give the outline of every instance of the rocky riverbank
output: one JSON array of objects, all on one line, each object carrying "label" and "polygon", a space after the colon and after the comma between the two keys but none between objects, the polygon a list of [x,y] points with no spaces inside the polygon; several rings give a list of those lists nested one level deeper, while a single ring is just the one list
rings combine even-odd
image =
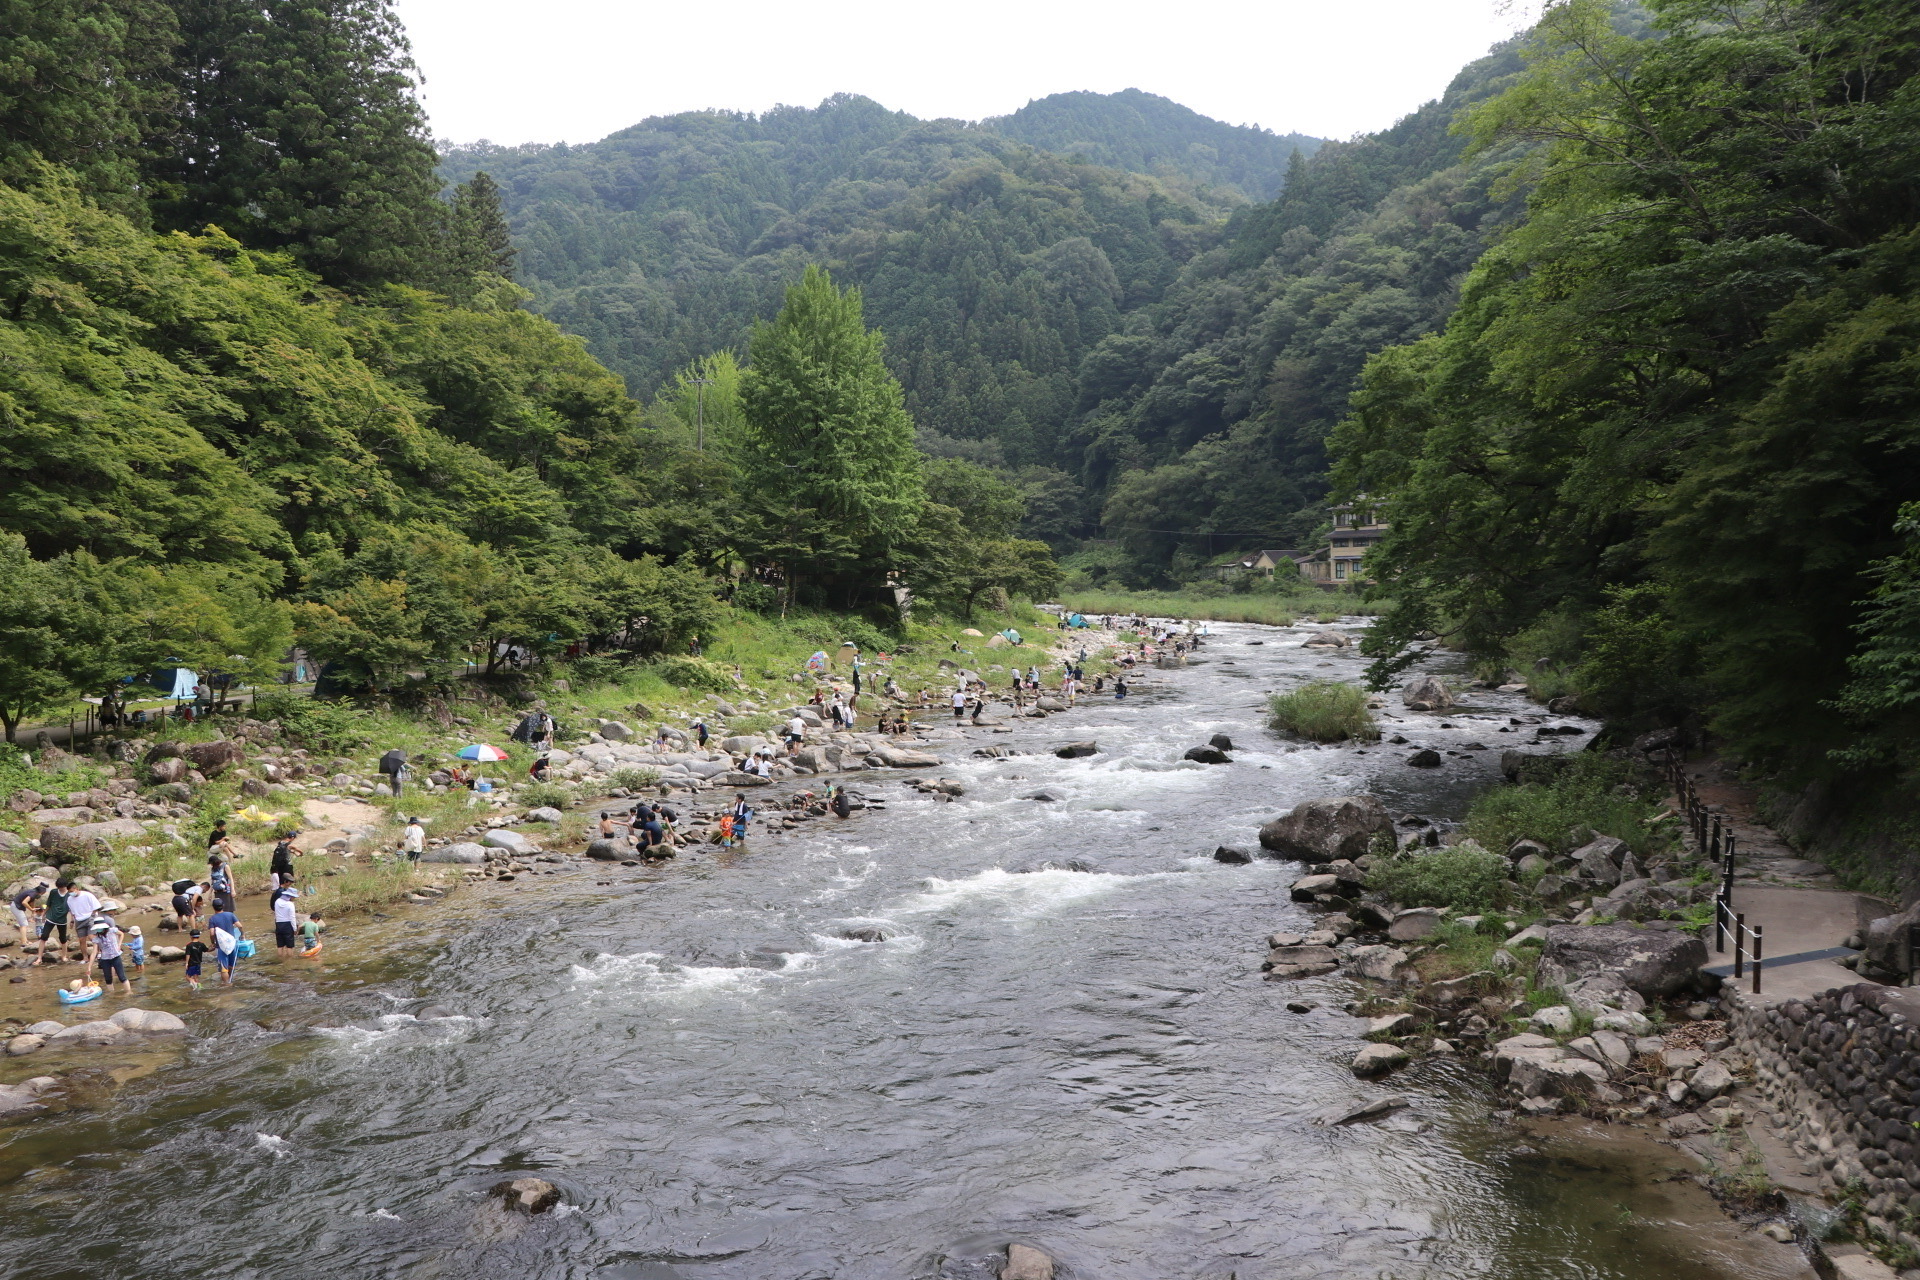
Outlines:
[{"label": "rocky riverbank", "polygon": [[[1697,1158],[1703,1178],[1733,1217],[1778,1242],[1800,1245],[1828,1275],[1889,1280],[1895,1273],[1861,1247],[1832,1240],[1833,1214],[1796,1206],[1786,1192],[1808,1193],[1802,1161],[1821,1170],[1820,1190],[1855,1208],[1854,1234],[1873,1237],[1884,1256],[1920,1258],[1920,1235],[1910,1232],[1911,1152],[1884,1117],[1904,1115],[1905,1102],[1885,1096],[1885,1075],[1906,1056],[1908,1010],[1889,995],[1830,995],[1769,1010],[1710,974],[1696,910],[1713,892],[1685,844],[1641,867],[1621,840],[1600,836],[1562,856],[1532,840],[1518,840],[1497,860],[1475,847],[1457,861],[1504,863],[1488,909],[1399,905],[1386,890],[1406,882],[1405,860],[1440,857],[1464,843],[1415,814],[1395,820],[1371,797],[1340,796],[1303,803],[1259,829],[1261,848],[1308,865],[1289,896],[1316,909],[1316,927],[1273,934],[1262,967],[1268,980],[1289,985],[1334,974],[1352,982],[1348,1012],[1369,1019],[1350,1065],[1355,1076],[1380,1081],[1424,1058],[1477,1062],[1512,1101],[1512,1114],[1537,1121],[1554,1117],[1635,1126]],[[1404,1103],[1386,1094],[1327,1118],[1333,1125],[1378,1120]],[[1296,997],[1287,1008],[1309,1014],[1320,1002]],[[1244,861],[1246,850],[1222,848],[1222,860]]]},{"label": "rocky riverbank", "polygon": [[[291,962],[269,958],[272,935],[258,842],[242,842],[236,911],[263,954],[241,964],[238,986],[222,990],[209,964],[207,986],[190,996],[179,970],[184,955],[165,892],[94,862],[131,841],[150,842],[168,858],[186,842],[179,824],[195,812],[167,788],[196,789],[235,770],[271,784],[245,792],[267,804],[295,802],[302,826],[296,869],[304,886],[365,868],[384,868],[396,878],[388,896],[362,906],[374,921],[415,917],[454,894],[507,893],[550,877],[604,878],[609,872],[655,874],[667,858],[690,866],[721,855],[719,821],[738,789],[750,793],[757,816],[725,866],[751,853],[753,845],[835,817],[824,793],[829,782],[847,790],[851,810],[885,812],[887,788],[902,787],[948,799],[965,792],[955,779],[923,775],[972,742],[988,743],[1014,719],[1040,720],[1072,713],[1068,701],[1044,695],[1035,704],[947,724],[944,706],[925,713],[909,735],[831,731],[810,703],[779,710],[806,723],[805,741],[791,757],[769,731],[728,735],[707,752],[689,751],[680,731],[662,749],[631,743],[627,726],[602,722],[576,752],[552,752],[555,767],[584,793],[566,806],[516,807],[508,791],[472,796],[458,809],[415,800],[444,822],[467,819],[467,826],[433,834],[417,868],[392,854],[395,803],[384,784],[346,771],[348,760],[307,767],[308,753],[284,746],[274,725],[241,720],[216,743],[116,742],[106,758],[125,775],[100,794],[56,797],[118,805],[112,830],[99,829],[98,812],[84,803],[50,808],[51,794],[15,792],[14,808],[38,825],[34,840],[13,839],[14,856],[49,858],[17,876],[12,888],[66,874],[101,897],[123,926],[142,926],[150,963],[135,977],[137,1008],[112,992],[91,1004],[59,1007],[53,994],[74,972],[78,947],[50,949],[56,964],[29,968],[11,936],[0,939],[0,968],[13,970],[0,995],[0,1047],[7,1057],[45,1064],[40,1074],[0,1088],[0,1119],[29,1117],[69,1100],[71,1079],[92,1085],[154,1069],[165,1046],[187,1042],[193,1010],[256,994],[261,983],[322,978],[330,967],[366,958],[335,914],[322,957]],[[623,811],[641,794],[673,807],[678,817],[670,841],[651,850],[590,838],[589,820],[604,807]],[[1053,666],[1083,646],[1104,647],[1117,637],[1082,632],[1006,654]],[[773,753],[771,777],[741,768],[759,750]],[[649,765],[643,784],[609,787],[640,761]],[[1003,745],[978,745],[972,754],[1004,758],[1013,754]],[[180,854],[181,870],[193,876],[192,856]],[[722,704],[729,717],[758,711]],[[1144,673],[1129,680],[1145,689],[1155,678]],[[955,680],[970,674],[949,661]]]}]

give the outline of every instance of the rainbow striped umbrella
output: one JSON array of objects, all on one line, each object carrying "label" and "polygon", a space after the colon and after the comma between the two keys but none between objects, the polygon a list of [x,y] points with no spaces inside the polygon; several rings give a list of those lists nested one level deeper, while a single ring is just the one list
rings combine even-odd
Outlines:
[{"label": "rainbow striped umbrella", "polygon": [[507,752],[488,744],[474,744],[461,749],[456,753],[457,757],[466,760],[486,762],[502,761],[508,759]]}]

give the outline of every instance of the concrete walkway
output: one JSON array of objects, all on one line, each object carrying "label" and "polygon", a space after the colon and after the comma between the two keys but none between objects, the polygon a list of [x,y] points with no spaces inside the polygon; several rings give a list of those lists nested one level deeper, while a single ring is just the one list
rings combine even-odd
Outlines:
[{"label": "concrete walkway", "polygon": [[[1854,953],[1842,945],[1850,933],[1890,910],[1883,902],[1846,891],[1773,886],[1740,879],[1737,871],[1732,903],[1735,912],[1744,916],[1747,928],[1763,927],[1764,956],[1759,1003],[1773,1004],[1860,982],[1860,977],[1837,961]],[[1708,970],[1733,983],[1734,945],[1729,928],[1724,953],[1712,952],[1713,934],[1711,927],[1702,934],[1711,951]],[[1750,974],[1737,983],[1742,991],[1751,994]]]},{"label": "concrete walkway", "polygon": [[[1737,984],[1746,999],[1772,1004],[1862,982],[1860,976],[1837,962],[1853,953],[1843,947],[1850,934],[1898,908],[1876,898],[1838,888],[1836,876],[1823,865],[1800,857],[1786,842],[1754,816],[1754,790],[1730,776],[1716,759],[1688,762],[1687,771],[1700,797],[1737,839],[1732,907],[1750,927],[1761,926],[1765,940],[1761,995],[1753,998],[1749,973]],[[1723,953],[1712,952],[1713,930],[1702,933],[1711,951],[1708,970],[1732,982],[1734,947],[1730,928]]]}]

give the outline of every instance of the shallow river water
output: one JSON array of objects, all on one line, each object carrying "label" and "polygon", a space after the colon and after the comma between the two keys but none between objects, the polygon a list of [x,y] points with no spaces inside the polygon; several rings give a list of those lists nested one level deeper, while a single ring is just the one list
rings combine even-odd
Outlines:
[{"label": "shallow river water", "polygon": [[[1714,1212],[1678,1154],[1612,1137],[1542,1136],[1487,1121],[1497,1103],[1470,1066],[1426,1061],[1385,1085],[1355,1081],[1345,1067],[1361,1040],[1342,979],[1270,985],[1258,973],[1266,933],[1306,923],[1286,893],[1297,864],[1213,862],[1217,843],[1253,844],[1254,826],[1304,798],[1371,787],[1395,810],[1450,816],[1496,772],[1499,750],[1530,741],[1537,708],[1492,694],[1480,708],[1393,725],[1417,745],[1489,747],[1416,771],[1401,748],[1299,748],[1258,727],[1262,695],[1313,675],[1354,675],[1359,660],[1300,650],[1302,632],[1220,625],[1191,667],[1155,673],[1134,698],[941,746],[967,796],[939,803],[876,773],[854,783],[889,807],[666,868],[469,891],[429,920],[358,926],[359,957],[302,982],[257,965],[252,988],[202,1003],[186,1060],[126,1084],[111,1102],[0,1133],[1,1271],[19,1276],[524,1277],[612,1280],[985,1277],[1008,1240],[1031,1241],[1084,1280],[1490,1277],[1494,1280],[1661,1280],[1798,1274]],[[516,1234],[474,1228],[482,1191],[515,1171],[535,1171],[564,1188],[567,1207]],[[1415,1104],[1385,1124],[1321,1128],[1319,1113],[1392,1090]],[[1179,754],[1220,731],[1240,745],[1230,766],[1190,765]],[[1082,737],[1099,741],[1099,756],[1060,761],[1047,748]],[[1038,753],[1005,760],[970,758],[981,741]],[[881,925],[892,938],[863,944],[837,936],[851,925]],[[1283,1005],[1304,994],[1327,1006],[1300,1016]],[[428,1000],[463,1016],[416,1021]],[[1066,797],[1052,804],[1023,799],[1044,785]],[[1072,858],[1097,870],[1032,869]]]}]

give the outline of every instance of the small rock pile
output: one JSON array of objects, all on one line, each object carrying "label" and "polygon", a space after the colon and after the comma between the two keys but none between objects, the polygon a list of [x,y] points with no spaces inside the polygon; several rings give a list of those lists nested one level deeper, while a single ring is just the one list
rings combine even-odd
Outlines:
[{"label": "small rock pile", "polygon": [[1595,1018],[1591,1032],[1568,1039],[1576,1024],[1572,1009],[1560,1005],[1536,1011],[1531,1023],[1535,1030],[1504,1038],[1492,1049],[1494,1071],[1520,1098],[1520,1110],[1533,1116],[1571,1110],[1618,1119],[1664,1118],[1668,1132],[1676,1137],[1744,1123],[1747,1114],[1726,1096],[1736,1083],[1736,1069],[1746,1065],[1728,1052],[1730,1043],[1723,1020],[1688,1024],[1669,1038],[1654,1035],[1651,1023],[1641,1014],[1618,1012]]}]

